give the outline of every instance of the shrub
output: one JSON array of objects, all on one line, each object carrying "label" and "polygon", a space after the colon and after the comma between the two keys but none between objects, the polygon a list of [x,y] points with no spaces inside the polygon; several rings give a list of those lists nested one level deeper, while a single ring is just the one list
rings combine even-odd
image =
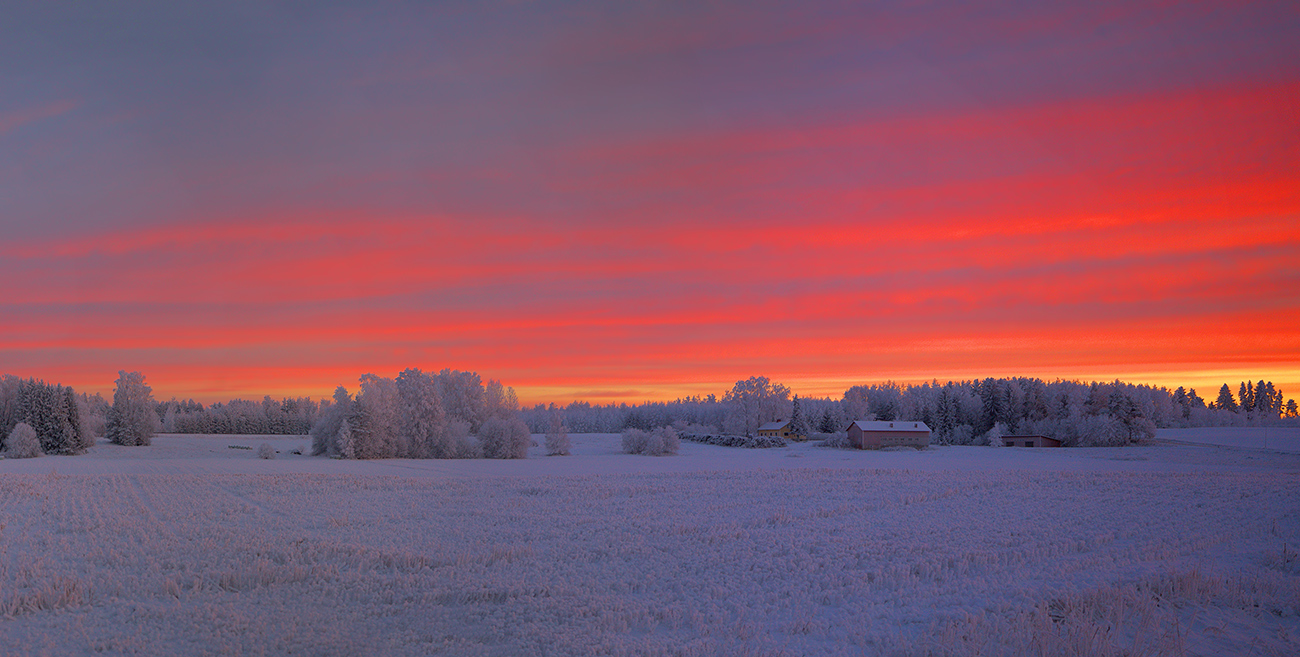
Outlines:
[{"label": "shrub", "polygon": [[276,451],[269,443],[263,442],[257,447],[257,456],[261,459],[271,460],[275,458]]},{"label": "shrub", "polygon": [[826,437],[821,439],[818,445],[822,447],[838,449],[854,449],[846,434],[839,433],[833,434],[819,434]]},{"label": "shrub", "polygon": [[623,452],[631,454],[642,454],[654,456],[659,456],[678,453],[680,445],[680,439],[676,431],[671,427],[667,426],[648,432],[637,429],[628,429],[623,432],[622,438]]},{"label": "shrub", "polygon": [[565,427],[562,426],[557,429],[553,427],[546,435],[545,444],[547,455],[569,455],[571,448],[571,441]]},{"label": "shrub", "polygon": [[624,453],[631,454],[639,454],[644,453],[648,437],[647,432],[634,428],[630,428],[623,431],[622,436],[622,448]]},{"label": "shrub", "polygon": [[477,443],[470,438],[471,423],[461,420],[450,420],[447,428],[448,458],[462,459],[474,459],[482,457],[482,451]]},{"label": "shrub", "polygon": [[1003,436],[1008,435],[1010,432],[1004,423],[998,421],[981,439],[981,444],[993,447],[1003,447]]},{"label": "shrub", "polygon": [[32,458],[42,456],[40,442],[36,432],[31,426],[25,423],[18,423],[9,435],[5,445],[4,454],[7,458]]},{"label": "shrub", "polygon": [[755,436],[700,434],[690,434],[683,436],[689,441],[727,447],[754,448],[767,448],[784,447],[788,444],[784,438],[777,436]]},{"label": "shrub", "polygon": [[527,452],[531,439],[527,425],[517,418],[510,418],[494,417],[484,422],[479,432],[479,438],[484,458],[517,459],[527,458]]}]

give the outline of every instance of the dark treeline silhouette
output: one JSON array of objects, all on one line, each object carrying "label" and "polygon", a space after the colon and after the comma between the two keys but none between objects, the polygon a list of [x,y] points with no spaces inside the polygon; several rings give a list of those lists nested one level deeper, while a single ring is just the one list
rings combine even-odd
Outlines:
[{"label": "dark treeline silhouette", "polygon": [[1194,390],[1112,382],[1045,381],[1033,378],[1005,378],[911,385],[891,383],[852,386],[839,399],[790,397],[789,390],[760,376],[739,382],[725,396],[689,397],[669,402],[594,405],[579,400],[566,406],[536,405],[520,414],[534,432],[544,432],[558,414],[569,431],[615,433],[631,428],[645,430],[667,425],[751,436],[761,422],[791,419],[800,433],[838,434],[853,420],[920,420],[932,427],[935,442],[950,444],[983,444],[1007,434],[1039,434],[1057,438],[1067,445],[1119,445],[1153,437],[1157,428],[1211,426],[1246,426],[1296,422],[1297,410],[1294,400],[1282,401],[1284,395],[1269,382],[1242,383],[1236,398],[1225,383],[1215,401],[1208,403]]}]

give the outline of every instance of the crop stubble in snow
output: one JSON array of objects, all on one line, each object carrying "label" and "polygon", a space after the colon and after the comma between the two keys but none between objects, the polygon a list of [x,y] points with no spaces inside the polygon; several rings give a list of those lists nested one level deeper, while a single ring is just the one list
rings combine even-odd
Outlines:
[{"label": "crop stubble in snow", "polygon": [[429,478],[337,474],[69,475],[6,473],[0,480],[0,626],[0,654],[315,654],[362,655],[655,654],[1125,654],[1205,654],[1251,648],[1258,654],[1293,654],[1300,643],[1300,568],[1293,553],[1300,544],[1300,485],[1295,472],[961,471],[813,467],[796,469],[573,476]]}]

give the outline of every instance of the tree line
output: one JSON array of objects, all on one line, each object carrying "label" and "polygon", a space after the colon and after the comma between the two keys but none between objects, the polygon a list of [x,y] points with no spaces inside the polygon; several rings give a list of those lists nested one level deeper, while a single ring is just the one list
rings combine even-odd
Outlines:
[{"label": "tree line", "polygon": [[579,400],[565,406],[540,405],[521,410],[514,390],[492,379],[485,384],[477,373],[445,369],[436,374],[409,368],[392,379],[365,373],[354,396],[341,385],[331,399],[237,400],[205,406],[191,400],[156,402],[141,372],[119,372],[111,405],[101,395],[78,394],[70,387],[6,375],[0,378],[0,449],[15,430],[46,454],[77,454],[89,448],[98,434],[121,445],[149,445],[154,432],[312,435],[314,454],[343,458],[523,458],[535,432],[555,436],[547,451],[568,453],[567,433],[618,433],[628,430],[652,431],[669,426],[686,433],[752,435],[763,422],[790,419],[797,433],[814,436],[838,434],[853,420],[920,420],[931,426],[936,443],[981,445],[1011,433],[1047,435],[1070,445],[1118,445],[1153,437],[1158,427],[1245,426],[1298,421],[1297,405],[1270,381],[1242,382],[1235,397],[1226,383],[1208,404],[1195,390],[1111,382],[1044,381],[1036,378],[997,378],[902,385],[891,382],[851,386],[838,399],[801,397],[762,376],[739,381],[722,396],[687,397],[668,402],[594,405]]},{"label": "tree line", "polygon": [[793,396],[787,387],[763,377],[753,377],[738,383],[722,396],[684,397],[670,402],[594,405],[579,400],[565,406],[538,404],[520,414],[533,431],[540,431],[559,413],[570,431],[616,433],[629,428],[648,430],[665,425],[749,436],[764,422],[790,419],[797,433],[808,435],[840,433],[854,420],[921,420],[932,428],[935,442],[950,444],[978,444],[1010,434],[1037,434],[1057,438],[1067,445],[1117,445],[1153,437],[1157,428],[1207,426],[1245,426],[1272,423],[1298,417],[1295,400],[1282,401],[1283,393],[1270,382],[1241,383],[1238,403],[1225,383],[1217,400],[1208,404],[1195,390],[1113,382],[1046,381],[1035,378],[1000,378],[901,385],[892,382],[850,386],[839,399]]}]

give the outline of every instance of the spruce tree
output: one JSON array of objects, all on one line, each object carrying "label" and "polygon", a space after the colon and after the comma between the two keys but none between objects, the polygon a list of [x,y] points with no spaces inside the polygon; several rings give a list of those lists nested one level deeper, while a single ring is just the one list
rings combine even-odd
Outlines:
[{"label": "spruce tree", "polygon": [[1184,388],[1180,385],[1175,391],[1173,397],[1173,403],[1178,406],[1180,415],[1185,419],[1190,417],[1191,407],[1190,400]]},{"label": "spruce tree", "polygon": [[809,421],[803,412],[799,396],[796,393],[793,398],[791,417],[790,421],[791,425],[791,430],[794,434],[806,437],[810,431]]},{"label": "spruce tree", "polygon": [[1214,408],[1234,412],[1238,412],[1238,406],[1236,401],[1233,397],[1229,387],[1226,383],[1221,386],[1218,396],[1214,404]]},{"label": "spruce tree", "polygon": [[832,411],[829,407],[824,410],[818,429],[822,433],[836,433],[838,430],[837,423],[833,415]]}]

